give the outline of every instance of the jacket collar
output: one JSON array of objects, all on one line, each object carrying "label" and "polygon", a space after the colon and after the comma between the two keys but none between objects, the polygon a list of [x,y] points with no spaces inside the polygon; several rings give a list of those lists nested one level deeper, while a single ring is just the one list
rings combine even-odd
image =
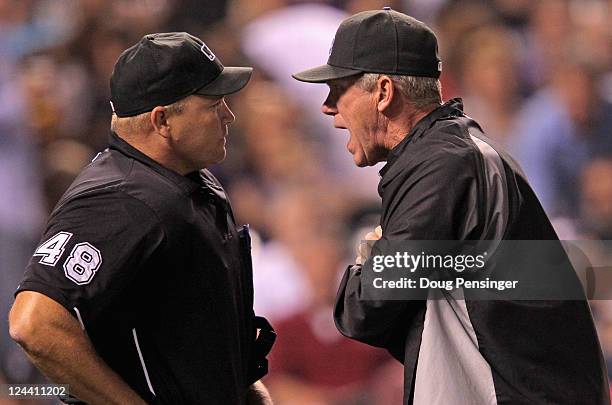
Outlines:
[{"label": "jacket collar", "polygon": [[109,138],[109,148],[116,150],[125,155],[139,161],[167,179],[169,180],[187,194],[190,194],[202,185],[201,178],[203,177],[200,173],[196,172],[183,176],[165,167],[149,157],[137,149],[121,138],[115,133],[111,131]]},{"label": "jacket collar", "polygon": [[436,121],[447,118],[464,116],[462,99],[458,98],[455,98],[448,101],[428,114],[417,123],[403,140],[390,151],[388,156],[386,165],[379,171],[379,175],[383,177],[397,160],[399,156],[403,153],[407,146],[424,135],[427,130],[431,128]]}]

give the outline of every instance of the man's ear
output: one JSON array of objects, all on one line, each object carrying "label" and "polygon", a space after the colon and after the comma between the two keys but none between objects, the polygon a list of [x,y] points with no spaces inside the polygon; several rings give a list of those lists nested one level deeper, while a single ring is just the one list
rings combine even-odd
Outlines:
[{"label": "man's ear", "polygon": [[155,132],[162,136],[162,137],[167,138],[170,136],[170,128],[167,120],[168,116],[166,107],[161,106],[157,106],[151,111],[150,116],[150,120]]},{"label": "man's ear", "polygon": [[383,113],[389,109],[393,100],[395,93],[395,87],[390,77],[384,75],[380,75],[377,81],[376,87],[377,101],[377,108],[379,112]]}]

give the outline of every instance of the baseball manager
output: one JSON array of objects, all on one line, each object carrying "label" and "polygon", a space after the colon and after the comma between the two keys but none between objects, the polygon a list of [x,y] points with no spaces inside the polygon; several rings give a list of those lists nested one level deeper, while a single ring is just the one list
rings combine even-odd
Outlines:
[{"label": "baseball manager", "polygon": [[[442,67],[437,51],[437,38],[426,25],[404,14],[386,8],[357,14],[343,21],[337,31],[327,64],[293,75],[300,81],[328,84],[330,92],[322,107],[322,113],[332,116],[335,127],[347,129],[350,135],[347,147],[358,167],[387,161],[380,173],[379,193],[382,198],[381,228],[367,238],[387,240],[558,240],[557,236],[533,191],[516,163],[485,136],[477,123],[463,113],[461,99],[453,99],[443,104],[439,79]],[[334,314],[337,327],[344,335],[371,345],[388,349],[404,366],[404,403],[426,405],[561,404],[609,404],[607,373],[588,305],[584,298],[571,301],[479,301],[460,299],[442,292],[445,298],[396,301],[362,299],[362,265],[348,267],[340,286]],[[578,283],[573,271],[565,277]]]},{"label": "baseball manager", "polygon": [[214,53],[199,39],[186,33],[161,33],[147,35],[120,55],[111,77],[112,130],[108,148],[81,172],[51,213],[42,241],[28,266],[10,314],[10,333],[34,362],[52,381],[69,385],[71,394],[87,404],[272,404],[266,390],[258,380],[267,370],[265,357],[275,336],[267,324],[254,316],[249,229],[237,227],[224,189],[206,168],[225,159],[227,127],[235,118],[223,97],[246,86],[253,70],[248,67],[224,67]]}]

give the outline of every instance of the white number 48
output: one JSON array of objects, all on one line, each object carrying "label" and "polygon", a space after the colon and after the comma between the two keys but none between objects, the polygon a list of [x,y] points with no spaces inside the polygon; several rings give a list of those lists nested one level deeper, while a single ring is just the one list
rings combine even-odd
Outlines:
[{"label": "white number 48", "polygon": [[[87,284],[92,280],[102,263],[102,257],[100,251],[88,242],[83,242],[75,245],[71,253],[63,265],[64,271],[67,278],[80,285]],[[68,232],[59,232],[37,248],[33,256],[41,256],[39,263],[50,266],[55,266],[63,254],[66,246],[73,234]]]}]

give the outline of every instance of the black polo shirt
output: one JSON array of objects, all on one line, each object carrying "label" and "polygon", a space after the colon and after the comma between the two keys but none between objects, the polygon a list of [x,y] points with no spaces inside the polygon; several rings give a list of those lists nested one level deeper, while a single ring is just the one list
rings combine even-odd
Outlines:
[{"label": "black polo shirt", "polygon": [[109,147],[83,170],[61,199],[50,216],[41,244],[35,252],[17,292],[29,290],[45,294],[62,305],[81,322],[99,355],[141,396],[152,403],[175,404],[243,404],[247,387],[248,360],[254,336],[252,276],[247,238],[237,230],[225,192],[216,179],[206,170],[182,176],[158,164],[112,133]]}]

